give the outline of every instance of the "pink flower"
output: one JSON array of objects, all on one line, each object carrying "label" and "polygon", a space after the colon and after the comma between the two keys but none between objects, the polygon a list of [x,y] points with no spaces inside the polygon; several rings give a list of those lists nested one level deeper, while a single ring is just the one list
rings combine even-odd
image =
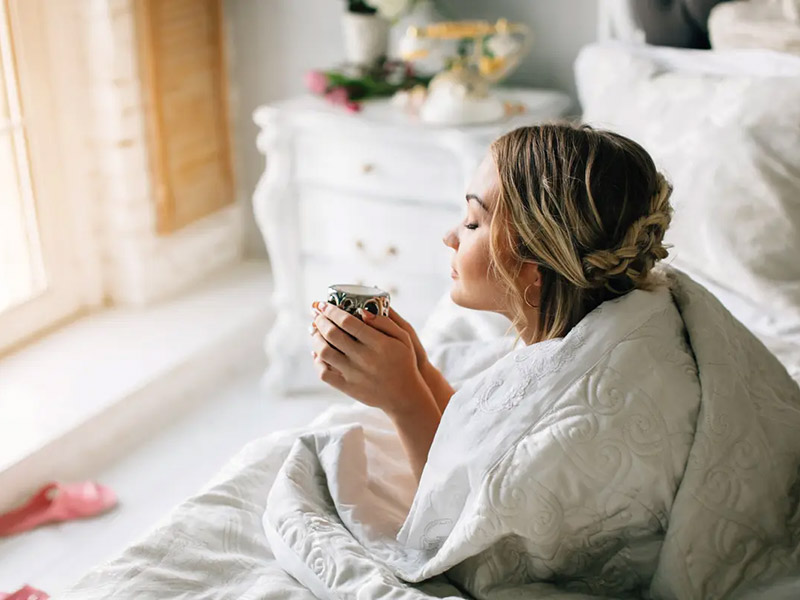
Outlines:
[{"label": "pink flower", "polygon": [[349,97],[346,89],[342,86],[338,86],[331,89],[325,94],[325,98],[332,103],[338,105],[346,105],[349,101]]},{"label": "pink flower", "polygon": [[362,108],[360,103],[350,99],[347,88],[344,86],[338,86],[332,88],[324,95],[325,99],[335,105],[342,106],[350,112],[359,112]]},{"label": "pink flower", "polygon": [[328,83],[327,77],[323,72],[316,70],[311,70],[306,73],[305,80],[306,87],[314,94],[322,94],[326,91]]}]

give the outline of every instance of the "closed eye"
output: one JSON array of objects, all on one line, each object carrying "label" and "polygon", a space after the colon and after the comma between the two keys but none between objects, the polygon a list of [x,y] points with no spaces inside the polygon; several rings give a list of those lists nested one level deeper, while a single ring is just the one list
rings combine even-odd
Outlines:
[{"label": "closed eye", "polygon": [[463,226],[467,229],[474,230],[478,228],[478,224],[476,223],[472,223],[470,224],[466,224]]}]

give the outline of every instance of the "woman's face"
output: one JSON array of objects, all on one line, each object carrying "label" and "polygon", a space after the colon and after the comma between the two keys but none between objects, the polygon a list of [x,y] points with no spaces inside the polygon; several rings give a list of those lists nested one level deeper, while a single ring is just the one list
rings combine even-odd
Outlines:
[{"label": "woman's face", "polygon": [[500,292],[501,287],[490,271],[490,225],[499,183],[497,172],[491,155],[487,154],[474,174],[468,187],[465,202],[465,217],[456,227],[448,232],[443,239],[444,244],[456,251],[451,261],[453,285],[451,289],[451,298],[456,304],[471,309],[493,311],[505,314],[503,296]]}]

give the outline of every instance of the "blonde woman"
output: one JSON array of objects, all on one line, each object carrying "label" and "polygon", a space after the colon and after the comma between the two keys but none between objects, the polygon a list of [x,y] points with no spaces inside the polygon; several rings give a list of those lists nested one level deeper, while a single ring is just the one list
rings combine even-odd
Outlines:
[{"label": "blonde woman", "polygon": [[[509,318],[520,339],[527,345],[566,335],[577,322],[602,303],[634,290],[652,287],[650,272],[656,262],[668,255],[661,241],[670,222],[670,187],[642,146],[620,135],[583,126],[557,124],[520,128],[497,139],[475,173],[465,197],[465,219],[445,235],[443,242],[455,251],[452,263],[452,300],[462,307],[499,313]],[[389,318],[364,315],[370,328],[333,306],[320,302],[311,307],[315,310],[313,356],[321,379],[359,401],[382,408],[394,421],[415,471],[420,476],[440,418],[454,390],[438,370],[431,365],[413,327],[392,308]]]},{"label": "blonde woman", "polygon": [[[800,572],[800,390],[777,359],[707,291],[676,269],[653,267],[668,254],[661,240],[671,220],[670,187],[642,146],[620,135],[583,126],[543,125],[520,128],[497,139],[466,190],[466,216],[443,240],[453,250],[451,298],[462,307],[505,314],[521,342],[453,386],[429,360],[412,327],[396,313],[362,321],[330,305],[317,304],[314,357],[321,379],[371,408],[354,404],[321,430],[310,429],[291,449],[269,494],[263,524],[282,567],[321,597],[423,597],[408,584],[429,585],[431,595],[491,599],[554,597],[722,598],[742,587]],[[486,351],[482,342],[461,347],[460,359]],[[436,576],[445,573],[454,586],[444,589]]]}]

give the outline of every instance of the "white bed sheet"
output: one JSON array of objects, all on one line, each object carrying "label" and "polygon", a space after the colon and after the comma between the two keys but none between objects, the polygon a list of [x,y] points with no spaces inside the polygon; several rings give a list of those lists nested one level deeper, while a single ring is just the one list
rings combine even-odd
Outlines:
[{"label": "white bed sheet", "polygon": [[[298,428],[275,433],[248,444],[196,495],[184,502],[163,522],[140,541],[109,562],[92,570],[70,591],[58,597],[69,600],[111,598],[122,600],[142,600],[167,598],[314,599],[314,595],[279,567],[267,542],[262,523],[269,490],[296,437],[309,428]],[[776,332],[779,326],[760,319],[757,308],[736,304],[736,296],[729,296],[723,289],[715,288],[714,292],[738,318],[756,330],[761,340],[783,363],[794,379],[800,383],[800,332]],[[433,360],[457,383],[471,372],[484,368],[510,347],[511,337],[487,344],[485,340],[470,345],[467,340],[446,342],[431,353]],[[347,423],[346,403],[317,418],[309,427],[327,427]],[[457,595],[457,591],[445,581],[437,579],[423,585],[425,592],[433,596]]]},{"label": "white bed sheet", "polygon": [[76,587],[57,598],[88,600],[92,598],[147,599],[180,598],[236,598],[243,599],[291,598],[314,600],[313,594],[285,573],[275,562],[264,535],[261,520],[269,487],[285,454],[294,439],[293,430],[270,435],[247,444],[198,494],[179,505],[166,520],[115,559],[92,570],[79,581]]},{"label": "white bed sheet", "polygon": [[282,452],[288,449],[287,435],[281,432],[253,442],[243,448],[214,478],[201,492],[184,502],[160,525],[113,560],[92,570],[71,590],[57,597],[74,599],[107,598],[286,598],[290,593],[292,598],[313,600],[314,596],[276,565],[260,524],[267,492],[277,470]]},{"label": "white bed sheet", "polygon": [[[203,489],[177,507],[170,515],[143,538],[115,558],[91,570],[71,589],[53,598],[69,600],[96,600],[113,598],[117,600],[209,599],[266,600],[313,600],[316,596],[279,567],[267,541],[262,523],[269,490],[294,441],[300,433],[317,427],[325,428],[349,422],[346,410],[355,403],[336,404],[306,427],[280,431],[249,443],[227,463]],[[458,595],[457,590],[440,577],[418,586],[433,598]]]}]

